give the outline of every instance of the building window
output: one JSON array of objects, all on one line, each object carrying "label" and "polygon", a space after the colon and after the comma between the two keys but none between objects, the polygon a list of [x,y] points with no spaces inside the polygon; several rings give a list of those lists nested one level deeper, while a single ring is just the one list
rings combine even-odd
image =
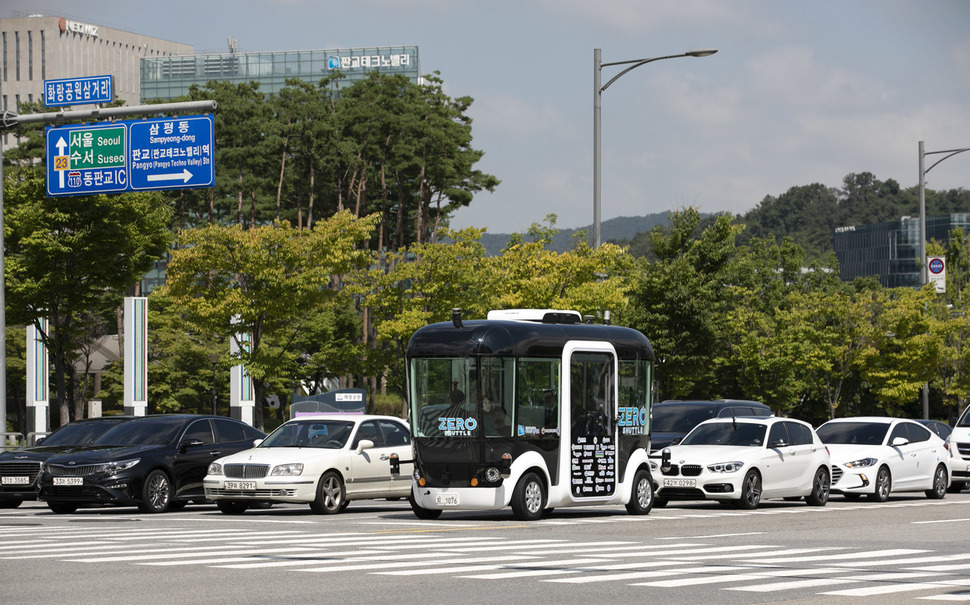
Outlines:
[{"label": "building window", "polygon": [[20,81],[20,53],[19,36],[19,32],[14,32],[15,36],[15,77],[16,81]]},{"label": "building window", "polygon": [[27,31],[28,41],[28,81],[33,81],[33,44],[32,31]]},{"label": "building window", "polygon": [[2,32],[2,61],[3,81],[7,81],[7,66],[8,62],[7,55],[7,37],[6,32]]},{"label": "building window", "polygon": [[40,32],[41,60],[41,80],[46,80],[46,46],[45,31],[41,30]]}]

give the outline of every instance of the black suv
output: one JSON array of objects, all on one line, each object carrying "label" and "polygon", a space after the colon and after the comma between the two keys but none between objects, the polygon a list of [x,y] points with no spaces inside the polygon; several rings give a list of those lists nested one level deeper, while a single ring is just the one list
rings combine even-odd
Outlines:
[{"label": "black suv", "polygon": [[765,417],[774,416],[771,408],[765,404],[755,401],[728,399],[710,400],[668,400],[653,405],[652,410],[651,437],[651,452],[656,452],[681,439],[696,426],[700,423],[711,418],[722,417]]}]

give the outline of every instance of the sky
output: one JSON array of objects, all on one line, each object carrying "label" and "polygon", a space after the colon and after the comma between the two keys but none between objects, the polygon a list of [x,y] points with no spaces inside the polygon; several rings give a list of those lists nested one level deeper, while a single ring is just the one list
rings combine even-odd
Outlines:
[{"label": "sky", "polygon": [[[228,38],[236,38],[239,52],[251,52],[412,45],[418,46],[421,74],[439,72],[449,97],[471,96],[472,146],[485,153],[477,168],[502,180],[494,192],[481,192],[452,218],[452,227],[486,227],[490,233],[522,233],[554,214],[559,228],[584,228],[593,222],[593,161],[594,49],[601,49],[603,63],[681,54],[697,48],[716,48],[716,55],[655,61],[627,73],[602,93],[602,220],[696,207],[702,212],[744,214],[768,196],[779,196],[792,187],[817,183],[840,189],[845,175],[870,171],[879,180],[895,179],[905,189],[919,184],[919,140],[928,152],[970,147],[970,0],[423,0],[118,0],[3,0],[2,17],[41,13],[194,45],[195,52],[226,52]],[[929,189],[970,188],[970,155],[951,157],[926,175]],[[615,66],[602,68],[604,84],[623,68]],[[928,155],[927,166],[943,155]]]}]

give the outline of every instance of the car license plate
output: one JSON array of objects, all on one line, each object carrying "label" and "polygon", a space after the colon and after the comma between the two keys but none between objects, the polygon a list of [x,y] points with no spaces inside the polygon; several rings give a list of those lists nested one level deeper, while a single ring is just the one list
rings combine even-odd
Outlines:
[{"label": "car license plate", "polygon": [[26,476],[3,476],[0,481],[3,485],[25,485],[31,483],[31,478]]},{"label": "car license plate", "polygon": [[441,506],[459,506],[459,499],[458,494],[436,494],[436,505]]},{"label": "car license plate", "polygon": [[224,488],[230,490],[256,490],[256,482],[254,481],[241,482],[233,481],[226,481],[224,484]]},{"label": "car license plate", "polygon": [[53,477],[53,484],[57,486],[79,486],[83,485],[83,477]]},{"label": "car license plate", "polygon": [[684,487],[691,488],[696,487],[696,479],[663,479],[663,487]]}]

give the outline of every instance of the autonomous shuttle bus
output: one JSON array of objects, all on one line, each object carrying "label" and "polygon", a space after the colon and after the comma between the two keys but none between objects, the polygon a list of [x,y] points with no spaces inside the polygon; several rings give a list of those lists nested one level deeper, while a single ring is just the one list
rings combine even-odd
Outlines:
[{"label": "autonomous shuttle bus", "polygon": [[[654,501],[648,462],[653,351],[649,340],[637,330],[586,321],[575,311],[533,310],[491,311],[486,320],[463,320],[458,309],[450,321],[421,327],[409,341],[406,358],[414,459],[411,505],[418,518],[436,518],[445,510],[498,510],[510,506],[516,518],[529,521],[556,507],[623,504],[631,514],[648,514]],[[392,472],[399,471],[401,460],[391,459]]]}]

